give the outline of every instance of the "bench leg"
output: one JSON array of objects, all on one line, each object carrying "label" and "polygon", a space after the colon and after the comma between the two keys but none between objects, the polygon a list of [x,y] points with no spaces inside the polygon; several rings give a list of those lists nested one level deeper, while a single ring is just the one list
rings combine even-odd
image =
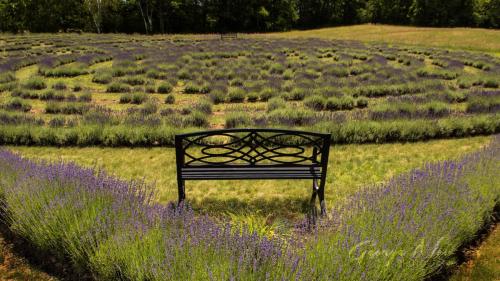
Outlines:
[{"label": "bench leg", "polygon": [[180,206],[185,199],[185,181],[183,180],[178,180],[178,203]]},{"label": "bench leg", "polygon": [[319,198],[321,211],[320,213],[321,217],[327,216],[326,215],[326,207],[324,191],[325,183],[325,179],[321,180],[321,183],[317,192],[318,192],[318,196]]},{"label": "bench leg", "polygon": [[316,200],[318,188],[317,180],[315,178],[313,181],[312,192],[312,194],[310,203],[313,205],[314,205]]},{"label": "bench leg", "polygon": [[316,179],[314,179],[313,182],[312,190],[312,194],[310,202],[310,215],[309,219],[311,224],[315,226],[317,215],[316,202],[316,198],[318,194],[318,184]]}]

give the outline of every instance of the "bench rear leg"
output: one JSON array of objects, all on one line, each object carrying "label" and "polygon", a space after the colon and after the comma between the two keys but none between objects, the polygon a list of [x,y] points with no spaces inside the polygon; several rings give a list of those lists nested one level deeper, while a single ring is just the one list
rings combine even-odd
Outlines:
[{"label": "bench rear leg", "polygon": [[310,203],[310,219],[312,224],[315,224],[316,219],[317,215],[316,202],[316,198],[318,194],[318,184],[316,179],[313,180],[312,193]]},{"label": "bench rear leg", "polygon": [[326,207],[324,191],[325,184],[325,180],[323,179],[320,184],[318,191],[317,191],[320,203],[320,206],[321,210],[320,214],[322,217],[326,216]]}]

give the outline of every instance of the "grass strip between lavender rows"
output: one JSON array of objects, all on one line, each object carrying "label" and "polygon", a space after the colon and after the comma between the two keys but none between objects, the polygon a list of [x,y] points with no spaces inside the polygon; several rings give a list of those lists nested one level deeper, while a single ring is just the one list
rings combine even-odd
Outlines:
[{"label": "grass strip between lavender rows", "polygon": [[152,202],[153,189],[139,182],[125,182],[93,170],[83,168],[71,163],[52,163],[31,161],[5,150],[0,151],[0,196],[3,201],[5,219],[11,230],[29,241],[41,251],[71,265],[74,271],[91,273],[96,280],[409,280],[422,280],[454,262],[454,255],[459,247],[474,238],[475,233],[488,221],[500,196],[500,137],[496,136],[488,147],[459,160],[430,163],[421,168],[396,177],[385,184],[361,190],[330,211],[329,219],[323,220],[316,230],[309,232],[299,227],[291,237],[268,237],[233,228],[227,223],[218,222],[206,216],[199,216],[188,210],[178,210]]}]

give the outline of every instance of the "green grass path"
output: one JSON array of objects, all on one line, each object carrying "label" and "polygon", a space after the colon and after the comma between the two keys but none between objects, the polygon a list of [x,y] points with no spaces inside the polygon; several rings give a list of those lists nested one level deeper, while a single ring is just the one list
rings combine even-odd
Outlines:
[{"label": "green grass path", "polygon": [[[488,143],[490,137],[476,137],[467,139],[437,140],[427,142],[359,145],[339,145],[331,148],[326,189],[327,204],[333,204],[363,187],[382,182],[396,175],[421,166],[426,162],[456,158],[464,154],[478,149]],[[188,181],[186,189],[188,198],[196,209],[200,209],[215,213],[233,212],[238,213],[258,212],[291,218],[301,217],[306,210],[311,187],[311,181],[293,181],[289,180],[275,181],[222,181]],[[98,147],[78,148],[31,147],[8,147],[29,157],[53,160],[62,159],[68,161],[74,161],[82,165],[101,168],[110,173],[126,179],[143,179],[156,185],[160,202],[175,201],[177,196],[175,161],[175,152],[173,148],[102,148]]]}]

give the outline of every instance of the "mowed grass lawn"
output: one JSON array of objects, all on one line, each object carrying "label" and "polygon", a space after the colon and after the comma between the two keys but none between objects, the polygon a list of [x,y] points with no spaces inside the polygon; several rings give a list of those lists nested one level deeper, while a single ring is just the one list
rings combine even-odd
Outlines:
[{"label": "mowed grass lawn", "polygon": [[442,28],[399,26],[372,24],[364,24],[362,25],[335,27],[310,30],[273,33],[253,35],[258,37],[293,38],[316,38],[346,40],[357,40],[365,42],[380,42],[404,44],[431,47],[436,47],[462,50],[479,51],[494,53],[500,56],[500,30],[496,29],[464,28]]},{"label": "mowed grass lawn", "polygon": [[[436,140],[427,142],[359,145],[338,145],[331,148],[326,189],[327,205],[333,205],[360,188],[383,182],[393,176],[422,166],[426,162],[457,158],[463,154],[477,150],[489,142],[490,137],[475,137],[466,139]],[[229,212],[239,214],[258,214],[280,218],[294,219],[301,218],[306,211],[311,189],[311,181],[274,180],[260,181],[187,181],[187,197],[193,207],[199,211],[217,215]],[[174,148],[102,148],[98,147],[78,148],[30,147],[6,147],[27,157],[39,159],[73,161],[84,166],[101,168],[109,173],[125,179],[142,179],[155,185],[158,191],[158,200],[164,203],[177,200],[175,153]]]}]

